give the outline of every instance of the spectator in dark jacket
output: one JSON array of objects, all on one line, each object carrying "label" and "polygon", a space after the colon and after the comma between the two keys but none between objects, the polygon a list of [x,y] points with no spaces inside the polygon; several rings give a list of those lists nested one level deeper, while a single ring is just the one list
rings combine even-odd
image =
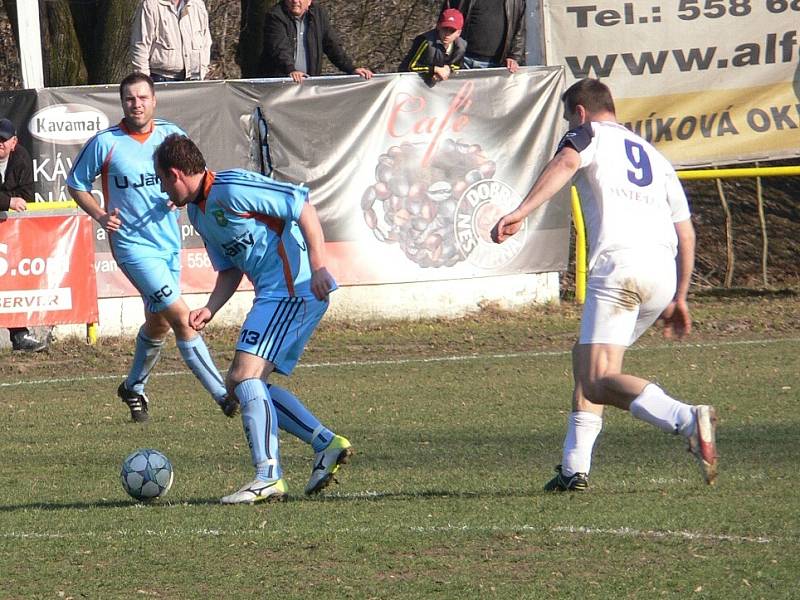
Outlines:
[{"label": "spectator in dark jacket", "polygon": [[411,48],[399,67],[399,71],[411,71],[420,73],[426,76],[426,80],[432,83],[448,79],[452,72],[461,68],[467,45],[460,36],[464,21],[463,16],[457,9],[446,9],[441,15],[436,28],[418,36],[414,39]]},{"label": "spectator in dark jacket", "polygon": [[356,74],[368,80],[374,75],[368,68],[356,67],[345,51],[336,32],[332,27],[326,10],[319,4],[310,0],[283,0],[269,11],[265,17],[264,28],[264,41],[259,76],[264,77],[281,77],[288,76],[299,83],[306,77],[321,75],[323,53],[340,70],[349,74]]},{"label": "spectator in dark jacket", "polygon": [[465,22],[461,36],[467,41],[467,50],[464,62],[466,68],[506,67],[512,74],[524,63],[526,30],[526,0],[445,0],[442,11],[448,8],[457,8],[464,16]]},{"label": "spectator in dark jacket", "polygon": [[[14,210],[19,211],[25,211],[27,207],[27,202],[34,200],[33,184],[33,168],[31,159],[28,153],[18,142],[15,125],[9,120],[3,117],[0,121],[0,211]],[[43,350],[47,347],[47,343],[38,340],[30,334],[29,329],[23,328],[9,328],[13,350],[36,352]]]}]

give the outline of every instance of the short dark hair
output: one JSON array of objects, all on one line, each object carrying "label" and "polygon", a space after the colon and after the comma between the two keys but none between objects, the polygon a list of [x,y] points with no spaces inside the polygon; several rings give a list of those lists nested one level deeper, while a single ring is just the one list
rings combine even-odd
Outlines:
[{"label": "short dark hair", "polygon": [[154,160],[155,166],[164,172],[173,167],[188,175],[202,173],[206,168],[206,162],[201,152],[192,140],[185,136],[177,133],[172,133],[166,137],[154,152]]},{"label": "short dark hair", "polygon": [[155,89],[153,80],[147,74],[139,72],[132,72],[121,81],[119,88],[120,100],[125,101],[123,96],[125,87],[141,82],[147,83],[150,89],[152,95],[155,95]]},{"label": "short dark hair", "polygon": [[578,105],[582,105],[589,113],[608,112],[616,114],[614,102],[610,89],[603,83],[597,79],[585,78],[576,82],[565,91],[562,97],[566,110],[573,113]]}]

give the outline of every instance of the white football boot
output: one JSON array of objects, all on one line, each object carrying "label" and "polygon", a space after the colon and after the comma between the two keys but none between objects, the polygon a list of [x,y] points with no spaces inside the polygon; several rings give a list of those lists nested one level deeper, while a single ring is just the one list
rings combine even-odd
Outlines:
[{"label": "white football boot", "polygon": [[317,493],[329,485],[332,480],[334,475],[339,469],[340,465],[348,463],[350,458],[354,453],[351,443],[345,438],[336,434],[332,441],[326,448],[321,451],[316,453],[314,459],[314,464],[310,478],[305,488],[305,494],[310,495]]},{"label": "white football boot", "polygon": [[709,485],[713,485],[717,476],[718,459],[716,447],[716,431],[717,419],[714,407],[707,405],[699,405],[693,408],[695,423],[694,432],[688,437],[689,450],[697,460],[705,481]]},{"label": "white football boot", "polygon": [[283,501],[287,499],[287,487],[283,479],[268,481],[263,481],[256,479],[244,486],[234,493],[220,499],[222,504],[251,504],[264,501],[272,502]]}]

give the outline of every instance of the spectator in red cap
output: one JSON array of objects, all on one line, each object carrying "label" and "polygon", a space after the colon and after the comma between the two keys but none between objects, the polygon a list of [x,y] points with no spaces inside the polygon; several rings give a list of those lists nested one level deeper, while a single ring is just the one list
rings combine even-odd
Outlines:
[{"label": "spectator in red cap", "polygon": [[465,41],[460,37],[464,21],[462,13],[456,9],[446,9],[441,14],[436,28],[418,36],[414,40],[409,51],[399,67],[399,71],[411,71],[423,74],[431,84],[448,79],[452,72],[461,68],[467,45]]},{"label": "spectator in red cap", "polygon": [[[0,123],[0,212],[9,210],[22,211],[27,210],[27,202],[34,201],[34,182],[32,161],[30,156],[23,146],[19,144],[14,124],[8,118],[1,118]],[[46,348],[48,344],[34,337],[26,327],[8,329],[13,350],[18,351],[38,352]]]}]

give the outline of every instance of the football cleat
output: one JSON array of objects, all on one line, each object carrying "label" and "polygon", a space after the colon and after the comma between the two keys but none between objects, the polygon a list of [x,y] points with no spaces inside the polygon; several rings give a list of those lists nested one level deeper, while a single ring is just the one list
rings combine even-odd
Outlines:
[{"label": "football cleat", "polygon": [[47,342],[40,341],[29,333],[26,332],[21,335],[11,335],[12,348],[14,351],[33,352],[39,352],[47,348]]},{"label": "football cleat", "polygon": [[309,495],[317,493],[329,485],[334,478],[335,473],[339,470],[340,465],[348,463],[350,458],[354,453],[351,443],[345,438],[336,434],[333,439],[327,447],[321,451],[316,453],[314,459],[314,464],[310,478],[305,488],[305,494]]},{"label": "football cleat", "polygon": [[149,401],[145,394],[138,394],[128,389],[123,381],[118,388],[117,393],[118,397],[129,407],[132,420],[135,422],[143,422],[147,421],[149,417],[148,412]]},{"label": "football cleat", "polygon": [[223,504],[252,504],[265,501],[272,502],[285,501],[287,498],[287,487],[283,479],[268,481],[263,481],[256,479],[244,486],[234,493],[223,497],[220,502]]},{"label": "football cleat", "polygon": [[238,413],[239,409],[239,404],[236,398],[226,395],[218,404],[218,405],[226,417],[232,418]]},{"label": "football cleat", "polygon": [[718,458],[716,448],[716,429],[717,421],[716,412],[713,406],[705,405],[699,405],[694,408],[695,427],[693,432],[688,438],[688,449],[698,462],[705,482],[709,485],[714,485],[717,476]]},{"label": "football cleat", "polygon": [[588,474],[578,472],[568,477],[562,474],[562,465],[555,466],[556,476],[544,485],[544,491],[551,492],[556,491],[560,492],[567,491],[585,491],[589,488],[588,481]]}]

